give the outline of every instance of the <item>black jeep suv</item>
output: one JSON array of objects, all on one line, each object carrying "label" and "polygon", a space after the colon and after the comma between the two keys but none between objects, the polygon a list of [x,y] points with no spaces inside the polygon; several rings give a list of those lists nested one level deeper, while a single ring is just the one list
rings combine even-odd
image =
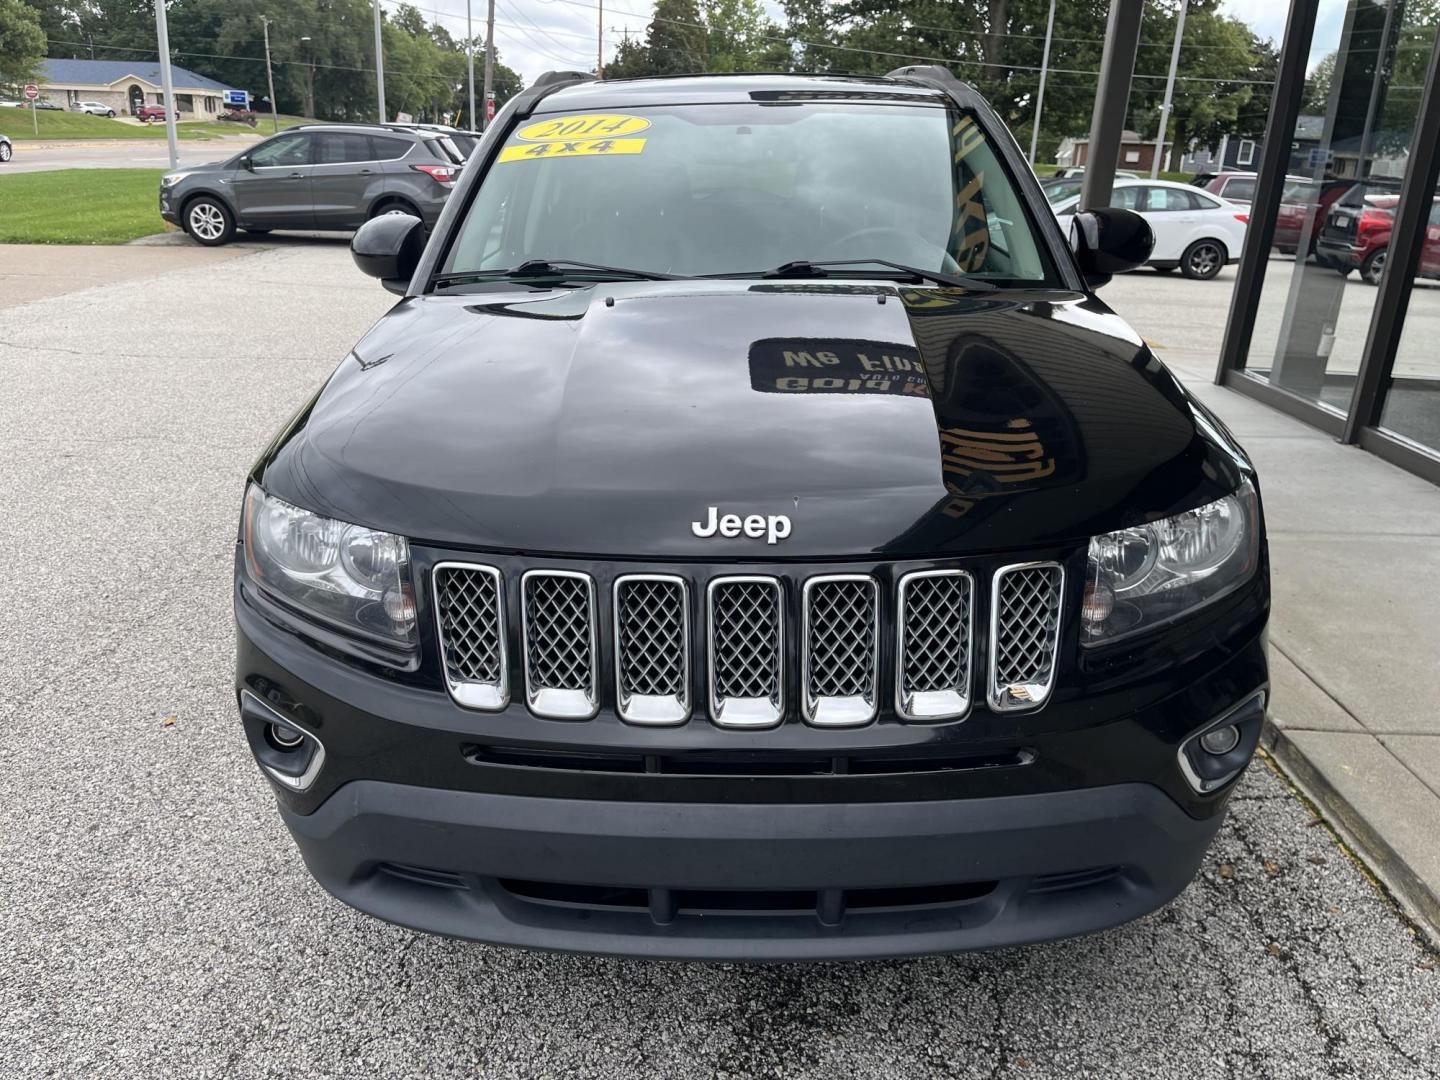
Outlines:
[{"label": "black jeep suv", "polygon": [[244,731],[310,871],[337,898],[387,920],[443,934],[559,950],[718,959],[807,959],[943,952],[1055,938],[1109,927],[1162,906],[1191,881],[1259,738],[1266,697],[1267,556],[1255,472],[1232,436],[1094,294],[1110,274],[1144,262],[1152,241],[1142,220],[1118,208],[1077,214],[1068,244],[1008,131],[975,92],[938,68],[904,68],[884,78],[729,76],[607,82],[553,73],[506,105],[478,146],[428,242],[417,219],[393,214],[365,225],[351,244],[357,263],[402,296],[261,456],[250,478],[236,554],[237,696]]}]

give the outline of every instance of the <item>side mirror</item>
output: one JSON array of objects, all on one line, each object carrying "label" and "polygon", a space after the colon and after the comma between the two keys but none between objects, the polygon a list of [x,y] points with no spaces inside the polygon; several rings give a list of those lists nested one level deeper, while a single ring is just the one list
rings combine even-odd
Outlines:
[{"label": "side mirror", "polygon": [[1082,272],[1091,288],[1100,288],[1115,274],[1130,271],[1148,261],[1154,248],[1154,235],[1148,223],[1137,212],[1115,207],[1104,207],[1075,212],[1070,227],[1070,242]]},{"label": "side mirror", "polygon": [[387,290],[404,296],[427,242],[422,220],[406,213],[387,213],[374,218],[362,225],[352,238],[351,253],[358,268],[367,275],[378,278]]},{"label": "side mirror", "polygon": [[252,172],[254,168],[250,155],[248,153],[240,156],[237,163],[243,168]]}]

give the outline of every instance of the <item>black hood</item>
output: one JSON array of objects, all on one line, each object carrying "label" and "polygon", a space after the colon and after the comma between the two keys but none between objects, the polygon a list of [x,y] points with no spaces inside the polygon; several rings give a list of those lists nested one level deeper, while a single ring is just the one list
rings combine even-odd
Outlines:
[{"label": "black hood", "polygon": [[[1198,505],[1232,490],[1248,466],[1223,427],[1189,398],[1128,326],[1091,297],[1055,292],[978,294],[884,286],[732,282],[660,282],[412,298],[400,303],[368,333],[319,395],[264,456],[256,472],[271,493],[327,515],[448,546],[604,556],[757,559],[970,553],[1071,541]],[[763,538],[693,535],[713,505],[720,514],[789,516],[792,533],[773,547]]]}]

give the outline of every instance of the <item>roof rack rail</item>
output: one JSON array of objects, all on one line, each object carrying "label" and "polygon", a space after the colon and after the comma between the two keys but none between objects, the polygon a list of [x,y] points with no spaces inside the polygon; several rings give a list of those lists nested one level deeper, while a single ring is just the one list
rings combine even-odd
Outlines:
[{"label": "roof rack rail", "polygon": [[529,115],[544,97],[562,87],[584,82],[597,81],[593,74],[574,71],[547,71],[538,76],[531,85],[514,98],[517,118]]}]

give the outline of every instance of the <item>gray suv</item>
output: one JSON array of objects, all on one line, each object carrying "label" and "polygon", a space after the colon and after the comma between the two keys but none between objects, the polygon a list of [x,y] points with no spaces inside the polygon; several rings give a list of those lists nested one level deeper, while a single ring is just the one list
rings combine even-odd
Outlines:
[{"label": "gray suv", "polygon": [[237,228],[250,234],[277,230],[349,230],[380,214],[399,211],[421,218],[428,230],[434,225],[464,163],[464,156],[445,134],[385,125],[325,125],[293,128],[257,144],[227,161],[182,169],[162,176],[159,195],[161,217],[187,231],[199,244],[214,246],[230,242]]}]

